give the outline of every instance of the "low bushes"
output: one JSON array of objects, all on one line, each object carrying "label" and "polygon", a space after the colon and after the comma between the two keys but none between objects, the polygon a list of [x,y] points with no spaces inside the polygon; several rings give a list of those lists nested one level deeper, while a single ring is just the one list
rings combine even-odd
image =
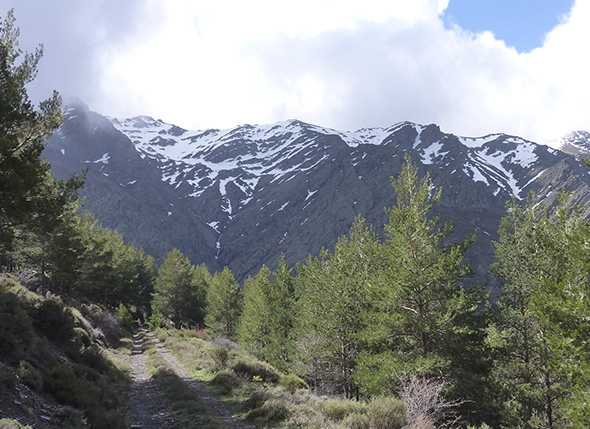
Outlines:
[{"label": "low bushes", "polygon": [[216,373],[216,374],[211,381],[212,385],[219,387],[223,394],[227,394],[231,392],[234,388],[238,387],[241,383],[240,378],[230,370],[223,370]]},{"label": "low bushes", "polygon": [[111,369],[111,365],[103,356],[100,349],[94,345],[89,346],[80,351],[79,356],[78,362],[83,364],[93,369],[98,371],[103,374],[107,373]]},{"label": "low bushes", "polygon": [[45,390],[52,394],[59,402],[81,408],[88,402],[87,397],[90,392],[86,390],[83,382],[80,378],[69,365],[59,364],[50,369],[47,374],[45,380]]},{"label": "low bushes", "polygon": [[4,365],[0,362],[0,390],[5,389],[9,390],[14,389],[17,383],[18,379],[16,372],[11,368]]},{"label": "low bushes", "polygon": [[34,367],[27,361],[20,361],[18,366],[16,372],[19,378],[22,382],[33,390],[39,392],[43,389],[43,377],[40,371]]},{"label": "low bushes", "polygon": [[224,348],[228,350],[237,350],[241,347],[238,344],[230,339],[223,337],[216,337],[212,342],[213,345]]},{"label": "low bushes", "polygon": [[15,362],[21,359],[31,346],[34,335],[34,331],[32,321],[27,312],[24,308],[19,298],[11,293],[0,293],[0,354],[6,362]]},{"label": "low bushes", "polygon": [[370,422],[370,418],[365,414],[354,413],[349,415],[343,420],[342,425],[347,429],[371,429]]},{"label": "low bushes", "polygon": [[[53,416],[55,423],[64,429],[86,427],[86,423],[94,429],[122,429],[127,427],[125,423],[125,396],[123,392],[126,381],[124,374],[118,371],[103,355],[97,341],[99,331],[78,310],[66,307],[58,297],[45,299],[15,283],[8,284],[0,278],[0,391],[6,389],[13,392],[19,382],[44,395],[51,396],[60,406],[60,413]],[[88,313],[108,324],[113,317],[97,306],[87,306]]]},{"label": "low bushes", "polygon": [[76,429],[83,428],[87,427],[85,418],[83,412],[74,408],[66,406],[61,408],[54,417],[60,428],[67,429]]},{"label": "low bushes", "polygon": [[75,327],[74,330],[74,337],[78,346],[81,347],[89,347],[92,343],[92,339],[88,333],[85,329],[79,327]]},{"label": "low bushes", "polygon": [[352,414],[362,414],[367,412],[367,406],[365,403],[342,399],[330,399],[322,402],[321,401],[320,408],[325,415],[330,419],[334,421],[340,421]]},{"label": "low bushes", "polygon": [[280,377],[279,384],[286,390],[291,394],[295,393],[298,389],[307,389],[309,388],[307,384],[304,380],[297,376],[292,374],[287,374],[289,375],[284,375]]},{"label": "low bushes", "polygon": [[[398,398],[390,397],[377,398],[370,402],[345,399],[320,397],[311,392],[305,381],[293,374],[283,374],[272,366],[255,358],[237,347],[231,348],[231,343],[207,342],[194,338],[186,338],[184,333],[189,331],[161,330],[158,335],[172,352],[190,365],[191,359],[195,368],[204,368],[208,370],[200,374],[204,381],[209,382],[216,393],[227,395],[224,399],[231,399],[231,403],[239,403],[244,417],[257,427],[268,427],[319,429],[400,429],[408,425],[408,419],[405,403]],[[179,400],[189,400],[180,396]]]},{"label": "low bushes", "polygon": [[270,383],[276,383],[279,381],[281,374],[274,368],[268,364],[257,361],[248,361],[240,359],[233,365],[232,369],[236,374],[249,380],[258,380]]},{"label": "low bushes", "polygon": [[45,379],[45,390],[60,402],[83,410],[91,426],[97,429],[121,429],[126,428],[124,413],[121,407],[121,396],[117,389],[115,381],[102,376],[97,372],[79,365],[59,364],[50,369]]},{"label": "low bushes", "polygon": [[214,363],[216,369],[222,369],[226,368],[229,358],[229,352],[227,348],[218,346],[214,346],[210,351],[210,356]]},{"label": "low bushes", "polygon": [[245,410],[251,410],[260,407],[266,400],[270,398],[269,392],[265,390],[261,389],[256,389],[258,390],[254,390],[242,404]]},{"label": "low bushes", "polygon": [[104,340],[110,345],[117,346],[123,334],[123,331],[117,318],[109,312],[96,305],[95,304],[81,306],[82,314],[100,331]]},{"label": "low bushes", "polygon": [[280,399],[269,399],[263,403],[260,407],[254,409],[248,412],[246,416],[247,420],[255,420],[262,423],[278,422],[287,419],[289,415],[288,403],[284,400]]},{"label": "low bushes", "polygon": [[136,323],[131,313],[127,307],[123,304],[119,304],[116,310],[115,314],[118,321],[121,326],[128,331],[131,331],[134,327]]},{"label": "low bushes", "polygon": [[34,314],[34,325],[36,330],[51,340],[60,343],[65,343],[74,337],[74,318],[70,310],[65,307],[61,302],[55,299],[47,299],[37,308]]},{"label": "low bushes", "polygon": [[290,411],[290,415],[286,427],[291,428],[320,429],[342,429],[339,425],[327,419],[325,415],[313,404],[303,404],[293,407]]},{"label": "low bushes", "polygon": [[400,429],[406,425],[406,408],[404,402],[398,399],[389,397],[385,397],[375,399],[368,404],[367,413],[371,429]]}]

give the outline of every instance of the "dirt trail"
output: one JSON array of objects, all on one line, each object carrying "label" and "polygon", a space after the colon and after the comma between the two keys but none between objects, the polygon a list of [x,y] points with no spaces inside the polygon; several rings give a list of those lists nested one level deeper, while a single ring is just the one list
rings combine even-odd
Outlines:
[{"label": "dirt trail", "polygon": [[133,346],[131,358],[131,372],[133,380],[129,396],[129,413],[130,427],[133,429],[154,429],[167,428],[173,420],[163,407],[165,403],[163,394],[159,389],[155,381],[151,379],[150,375],[147,368],[145,352],[149,346],[148,342],[150,338],[146,338],[146,331],[141,330],[133,338]]},{"label": "dirt trail", "polygon": [[225,429],[253,429],[254,427],[243,423],[236,418],[232,414],[222,402],[209,392],[208,388],[201,382],[192,378],[186,369],[159,341],[152,333],[141,329],[134,337],[134,345],[131,362],[133,378],[133,384],[130,394],[130,413],[131,428],[154,429],[168,427],[172,420],[170,416],[162,407],[165,401],[157,385],[151,378],[146,366],[146,358],[144,353],[150,345],[154,346],[157,352],[169,369],[175,372],[195,394],[200,400],[208,406]]}]

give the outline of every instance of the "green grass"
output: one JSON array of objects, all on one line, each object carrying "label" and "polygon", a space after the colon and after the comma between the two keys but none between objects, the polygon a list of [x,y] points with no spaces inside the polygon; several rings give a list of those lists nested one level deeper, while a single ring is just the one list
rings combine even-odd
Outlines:
[{"label": "green grass", "polygon": [[341,421],[352,414],[365,414],[367,410],[367,406],[364,402],[339,399],[329,399],[322,402],[320,406],[321,411],[332,421]]},{"label": "green grass", "polygon": [[166,348],[174,354],[183,367],[187,369],[193,378],[205,382],[209,382],[215,374],[216,364],[212,356],[215,345],[192,334],[195,331],[185,330],[173,330],[157,329],[156,335]]},{"label": "green grass", "polygon": [[[256,427],[265,428],[337,428],[321,410],[315,399],[308,391],[304,382],[296,377],[282,374],[271,366],[236,348],[228,349],[227,360],[224,364],[225,368],[220,368],[220,362],[215,359],[219,346],[196,336],[191,331],[181,330],[169,330],[159,329],[156,334],[165,346],[191,374],[195,379],[207,384],[212,392],[233,414],[243,418]],[[148,364],[157,371],[158,364],[153,362]]]},{"label": "green grass", "polygon": [[215,359],[217,345],[195,335],[193,331],[160,329],[156,334],[171,353],[190,371],[194,378],[207,384],[212,392],[235,414],[241,416],[257,428],[280,429],[302,428],[311,429],[367,429],[396,428],[405,423],[405,414],[402,402],[394,398],[380,398],[367,402],[350,400],[336,397],[329,398],[316,396],[309,389],[303,380],[293,375],[282,374],[271,366],[235,347],[228,349],[227,363],[224,358],[224,369]]}]

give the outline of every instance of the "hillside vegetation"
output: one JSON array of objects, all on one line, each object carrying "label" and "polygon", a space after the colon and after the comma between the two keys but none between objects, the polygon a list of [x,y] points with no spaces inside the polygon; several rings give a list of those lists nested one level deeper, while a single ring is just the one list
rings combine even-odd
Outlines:
[{"label": "hillside vegetation", "polygon": [[[228,388],[244,404],[249,391],[237,381],[245,379],[271,385],[292,382],[299,387],[306,385],[313,394],[337,397],[364,415],[370,402],[384,397],[403,399],[403,418],[408,427],[460,427],[470,424],[486,424],[492,427],[554,428],[585,427],[588,423],[589,367],[588,329],[589,223],[574,210],[566,209],[566,197],[553,209],[512,203],[499,231],[494,271],[504,282],[501,295],[493,300],[486,293],[485,285],[463,289],[460,281],[470,273],[462,258],[471,241],[445,244],[451,226],[441,224],[429,212],[441,194],[427,178],[419,178],[409,159],[400,177],[392,181],[398,196],[396,205],[390,209],[385,241],[379,242],[361,218],[356,221],[348,235],[341,238],[333,251],[325,251],[292,269],[282,260],[274,270],[264,267],[240,288],[228,270],[209,276],[202,266],[193,268],[192,282],[168,276],[170,267],[189,266],[183,255],[173,251],[165,260],[155,285],[155,298],[151,322],[154,327],[198,327],[182,340],[162,336],[188,365],[197,362],[194,373]],[[273,419],[286,423],[299,412],[293,404],[309,403],[307,399],[286,398],[271,386],[262,394],[266,399],[246,415],[251,417],[281,403],[283,407]],[[185,308],[189,289],[194,296],[206,296],[204,313],[189,311],[179,318],[177,310]],[[181,307],[175,309],[172,298],[165,305],[156,298],[164,289],[167,297],[177,296]],[[200,335],[212,338],[216,348],[192,337]],[[208,352],[218,364],[205,363]],[[256,361],[239,357],[247,351]]]},{"label": "hillside vegetation", "polygon": [[565,194],[551,207],[530,203],[510,203],[495,245],[494,273],[502,282],[501,294],[491,299],[486,284],[462,287],[471,270],[463,258],[473,240],[450,241],[452,226],[441,223],[433,214],[442,192],[427,175],[421,178],[408,155],[399,177],[391,179],[397,201],[388,211],[384,240],[380,240],[361,217],[334,246],[292,268],[283,259],[274,267],[263,267],[241,285],[228,268],[213,274],[204,265],[196,266],[178,250],[171,250],[158,269],[153,259],[79,212],[77,192],[84,178],[56,181],[40,156],[45,138],[61,124],[61,102],[57,93],[34,108],[25,89],[35,76],[41,52],[21,53],[12,13],[0,21],[0,414],[0,427],[6,427],[128,428],[127,411],[129,340],[125,336],[145,322],[189,373],[183,378],[152,344],[146,354],[152,375],[174,417],[174,428],[219,427],[209,406],[190,384],[198,381],[244,425],[273,428],[433,428],[456,427],[549,429],[590,427],[590,225]]},{"label": "hillside vegetation", "polygon": [[[45,298],[24,288],[14,276],[0,276],[0,403],[0,416],[9,415],[37,427],[49,427],[80,428],[89,426],[96,428],[126,428],[126,395],[128,379],[124,371],[113,363],[112,351],[107,351],[107,347],[115,347],[102,335],[105,331],[114,339],[122,334],[116,319],[96,306],[81,306],[83,313],[75,308],[66,305],[56,297]],[[122,348],[119,353],[124,354],[126,349]]]},{"label": "hillside vegetation", "polygon": [[[11,12],[0,21],[0,418],[11,417],[34,427],[65,428],[125,428],[128,376],[114,362],[123,362],[126,351],[120,340],[132,320],[131,313],[139,317],[148,310],[155,270],[152,259],[124,242],[117,234],[101,228],[89,217],[79,214],[77,192],[83,181],[80,176],[64,182],[52,178],[48,164],[40,159],[44,141],[61,123],[61,101],[57,92],[35,108],[28,98],[26,87],[35,77],[42,52],[40,48],[32,53],[23,53],[18,45],[19,34]],[[1,427],[12,427],[8,420],[2,420]]]}]

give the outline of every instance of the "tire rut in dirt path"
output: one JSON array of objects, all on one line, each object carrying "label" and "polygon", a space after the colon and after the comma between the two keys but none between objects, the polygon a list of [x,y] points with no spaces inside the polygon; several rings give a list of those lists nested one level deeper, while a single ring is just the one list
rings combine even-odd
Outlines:
[{"label": "tire rut in dirt path", "polygon": [[133,336],[133,347],[131,357],[131,367],[132,383],[129,395],[129,420],[131,429],[159,429],[169,427],[172,422],[172,418],[163,407],[165,403],[163,395],[155,381],[150,376],[147,366],[145,352],[147,348],[146,337],[146,331],[141,330]]},{"label": "tire rut in dirt path", "polygon": [[205,384],[191,377],[189,372],[186,369],[159,341],[152,333],[147,333],[146,337],[151,339],[156,347],[157,352],[171,370],[175,372],[198,397],[200,401],[206,404],[214,411],[218,420],[222,423],[224,428],[231,429],[253,429],[255,427],[244,423],[237,418],[233,416],[229,409],[217,398],[211,393]]}]

